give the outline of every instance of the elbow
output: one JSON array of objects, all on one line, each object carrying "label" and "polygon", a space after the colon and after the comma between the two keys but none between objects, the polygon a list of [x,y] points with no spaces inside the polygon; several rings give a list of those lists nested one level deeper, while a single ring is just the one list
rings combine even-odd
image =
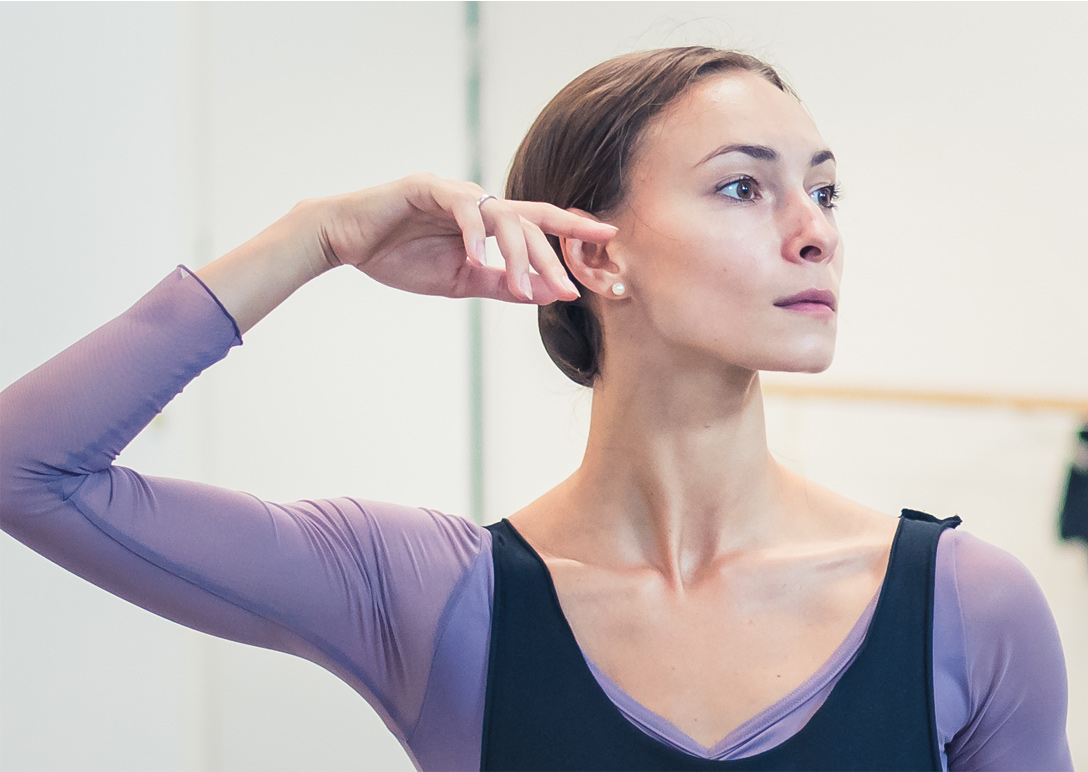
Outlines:
[{"label": "elbow", "polygon": [[48,463],[34,452],[33,431],[18,423],[7,409],[11,405],[3,405],[0,411],[0,530],[17,537],[31,525],[37,516],[55,510],[56,506],[71,496],[85,478]]},{"label": "elbow", "polygon": [[64,487],[59,475],[46,475],[34,470],[33,466],[12,454],[6,440],[4,450],[0,454],[0,529],[18,538],[18,532],[33,520],[35,516],[51,509],[50,504],[63,497],[58,490]]}]

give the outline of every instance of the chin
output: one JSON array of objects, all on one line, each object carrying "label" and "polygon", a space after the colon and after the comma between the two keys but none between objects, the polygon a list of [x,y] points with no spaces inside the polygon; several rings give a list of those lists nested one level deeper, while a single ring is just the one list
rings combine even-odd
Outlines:
[{"label": "chin", "polygon": [[804,352],[795,352],[790,356],[785,357],[773,366],[759,369],[770,371],[807,373],[820,373],[826,371],[833,362],[834,348],[833,342],[830,346],[818,346]]},{"label": "chin", "polygon": [[829,359],[828,361],[799,367],[789,371],[792,372],[811,373],[813,374],[825,372],[830,366],[831,362]]}]

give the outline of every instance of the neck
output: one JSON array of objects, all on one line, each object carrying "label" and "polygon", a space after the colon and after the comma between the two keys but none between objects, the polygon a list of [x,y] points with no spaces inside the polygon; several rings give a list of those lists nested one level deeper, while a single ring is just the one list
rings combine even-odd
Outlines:
[{"label": "neck", "polygon": [[660,377],[602,379],[595,388],[590,433],[583,464],[566,485],[571,511],[582,512],[577,526],[622,563],[646,563],[683,585],[696,581],[700,572],[726,553],[768,544],[784,525],[783,472],[768,454],[759,373],[735,368],[698,373],[662,373]]}]

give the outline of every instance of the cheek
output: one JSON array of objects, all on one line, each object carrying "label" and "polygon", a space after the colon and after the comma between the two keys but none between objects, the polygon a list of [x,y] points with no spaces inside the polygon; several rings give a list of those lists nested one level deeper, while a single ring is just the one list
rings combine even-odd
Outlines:
[{"label": "cheek", "polygon": [[707,233],[705,228],[698,237],[682,238],[675,234],[651,253],[655,257],[646,260],[646,307],[650,323],[667,339],[680,343],[713,346],[749,336],[773,297],[767,259],[761,259],[762,249],[752,247],[751,241],[732,233]]},{"label": "cheek", "polygon": [[776,249],[764,223],[756,222],[744,212],[726,212],[710,207],[708,211],[683,219],[678,215],[665,227],[659,225],[652,240],[647,240],[646,262],[652,271],[655,283],[690,295],[710,293],[725,296],[746,297],[766,283],[773,266]]}]

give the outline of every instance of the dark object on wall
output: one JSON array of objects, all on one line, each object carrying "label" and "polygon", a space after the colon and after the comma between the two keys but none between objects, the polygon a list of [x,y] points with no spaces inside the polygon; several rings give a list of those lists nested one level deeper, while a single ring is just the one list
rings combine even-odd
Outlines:
[{"label": "dark object on wall", "polygon": [[1088,542],[1088,423],[1079,431],[1079,442],[1076,448],[1067,483],[1062,511],[1059,522],[1061,538],[1067,540],[1078,538]]}]

